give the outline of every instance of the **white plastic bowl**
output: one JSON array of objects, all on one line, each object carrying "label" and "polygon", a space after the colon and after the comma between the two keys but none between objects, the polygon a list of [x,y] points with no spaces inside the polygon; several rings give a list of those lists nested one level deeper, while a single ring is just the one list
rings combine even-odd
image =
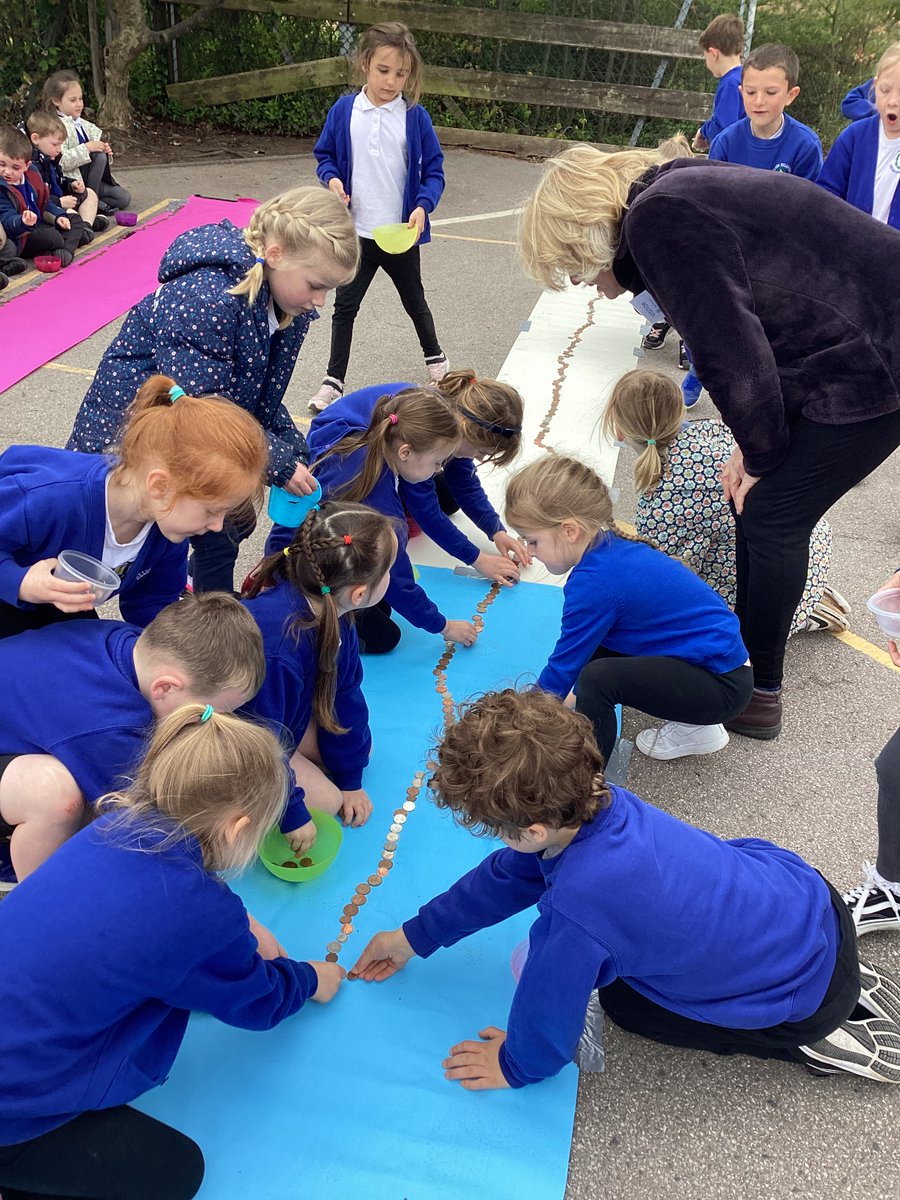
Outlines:
[{"label": "white plastic bowl", "polygon": [[891,639],[900,639],[900,587],[879,592],[872,596],[867,602],[867,607],[873,614],[881,630]]},{"label": "white plastic bowl", "polygon": [[97,605],[102,604],[120,588],[121,580],[113,570],[98,560],[82,552],[69,550],[59,552],[57,565],[53,571],[54,576],[63,580],[90,584]]}]

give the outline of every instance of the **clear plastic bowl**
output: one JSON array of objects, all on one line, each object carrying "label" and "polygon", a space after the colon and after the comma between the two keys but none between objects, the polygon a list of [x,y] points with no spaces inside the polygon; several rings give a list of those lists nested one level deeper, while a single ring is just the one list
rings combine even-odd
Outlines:
[{"label": "clear plastic bowl", "polygon": [[875,594],[867,600],[867,607],[873,614],[881,630],[890,638],[895,640],[900,638],[900,589],[889,589]]},{"label": "clear plastic bowl", "polygon": [[54,576],[63,580],[90,584],[94,594],[96,604],[102,604],[107,600],[119,589],[121,581],[114,571],[101,562],[82,552],[69,550],[59,552],[57,564],[53,571]]}]

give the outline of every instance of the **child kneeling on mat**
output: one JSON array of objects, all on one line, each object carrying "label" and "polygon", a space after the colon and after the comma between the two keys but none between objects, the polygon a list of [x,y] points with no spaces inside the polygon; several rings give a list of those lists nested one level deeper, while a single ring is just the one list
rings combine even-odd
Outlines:
[{"label": "child kneeling on mat", "polygon": [[204,1173],[203,1153],[187,1136],[129,1106],[130,1102],[166,1080],[183,1038],[191,1011],[206,1012],[239,1029],[267,1030],[294,1014],[310,999],[325,1003],[335,996],[345,973],[335,964],[293,961],[275,941],[258,941],[244,904],[220,876],[248,866],[268,830],[280,819],[289,781],[278,741],[263,727],[195,703],[177,708],[160,725],[131,786],[102,800],[102,815],[0,905],[0,1004],[7,1016],[0,1033],[4,1086],[0,1095],[0,1188],[30,1195],[117,1196],[124,1200],[189,1200],[198,1192]]},{"label": "child kneeling on mat", "polygon": [[792,852],[756,838],[721,841],[604,782],[601,758],[588,721],[545,692],[505,689],[463,706],[459,720],[444,735],[430,783],[437,807],[449,809],[462,827],[501,839],[506,844],[398,928],[376,934],[350,972],[350,978],[384,981],[417,955],[422,958],[535,905],[539,911],[505,1031],[492,1027],[453,1047],[443,1065],[446,1077],[471,1090],[524,1086],[554,1075],[573,1059],[595,989],[602,1008],[617,1025],[658,1042],[724,1054],[741,1053],[804,1063],[817,1074],[845,1071],[882,1082],[898,1083],[900,983],[858,961],[852,920],[840,897],[816,870]]}]

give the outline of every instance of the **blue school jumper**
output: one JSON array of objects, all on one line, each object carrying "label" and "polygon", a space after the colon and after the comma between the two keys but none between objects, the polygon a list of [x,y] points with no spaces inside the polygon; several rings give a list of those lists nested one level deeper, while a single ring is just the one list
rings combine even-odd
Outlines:
[{"label": "blue school jumper", "polygon": [[709,158],[807,178],[815,182],[822,168],[823,157],[820,139],[813,129],[785,114],[783,128],[776,137],[769,139],[758,138],[753,134],[749,117],[739,120],[716,137],[709,150]]},{"label": "blue school jumper", "polygon": [[[840,133],[830,149],[817,182],[820,186],[864,212],[871,214],[874,203],[874,183],[878,157],[880,117],[876,115],[855,121]],[[886,224],[895,229],[900,229],[900,187],[896,187]],[[897,180],[900,184],[900,138],[897,142]]]},{"label": "blue school jumper", "polygon": [[[244,603],[262,632],[267,671],[260,692],[240,710],[276,726],[275,734],[288,731],[291,752],[299,745],[312,716],[317,669],[317,632],[315,627],[304,629],[296,636],[289,630],[295,618],[309,618],[311,610],[306,599],[284,580]],[[361,788],[363,771],[369,760],[371,745],[367,706],[362,691],[363,671],[353,619],[341,617],[341,638],[336,667],[335,716],[347,733],[337,734],[318,728],[318,743],[322,760],[340,791],[352,791]],[[298,828],[310,819],[302,788],[296,784],[280,826],[286,833]]]},{"label": "blue school jumper", "polygon": [[282,402],[310,322],[318,317],[316,311],[295,317],[286,329],[271,334],[269,324],[270,287],[264,282],[252,306],[245,295],[231,296],[228,291],[241,281],[255,260],[242,232],[226,220],[218,224],[198,227],[177,237],[162,259],[159,271],[160,287],[135,306],[103,357],[92,384],[78,412],[68,448],[90,453],[104,450],[117,439],[126,411],[143,381],[158,373],[171,377],[190,395],[220,395],[252,413],[263,427],[269,444],[269,483],[283,484],[290,479],[298,463],[309,461],[306,443]]},{"label": "blue school jumper", "polygon": [[552,1076],[573,1059],[591,992],[619,978],[655,1003],[692,1020],[744,1031],[804,1020],[817,1012],[832,978],[840,942],[838,922],[827,885],[818,873],[794,853],[759,839],[722,840],[682,822],[623,789],[611,787],[612,803],[581,829],[570,845],[554,857],[500,849],[402,925],[412,948],[421,958],[535,905],[539,914],[530,932],[528,957],[513,999],[499,1064],[509,1085],[516,1088]]},{"label": "blue school jumper", "polygon": [[52,1130],[84,1112],[126,1104],[166,1080],[181,1044],[191,1011],[207,1012],[232,1027],[266,1031],[296,1012],[317,990],[317,978],[312,965],[282,957],[268,962],[259,956],[243,902],[220,879],[204,870],[199,844],[191,837],[169,846],[161,845],[171,827],[160,821],[137,821],[116,830],[107,815],[69,840],[36,872],[23,881],[0,907],[0,1008],[0,1145],[16,1144]]},{"label": "blue school jumper", "polygon": [[743,100],[740,90],[742,67],[737,65],[720,78],[714,95],[712,116],[700,127],[701,134],[711,144],[719,133],[745,116]]},{"label": "blue school jumper", "polygon": [[[106,480],[116,461],[104,455],[87,455],[38,446],[13,446],[0,457],[0,601],[27,610],[36,606],[19,601],[18,592],[27,570],[37,561],[57,557],[61,550],[79,550],[101,560],[106,529]],[[118,570],[124,572],[118,594],[122,619],[136,625],[146,626],[162,609],[180,597],[186,583],[188,542],[172,543],[153,524],[133,563]]]},{"label": "blue school jumper", "polygon": [[874,77],[848,91],[841,103],[841,111],[843,116],[852,122],[871,116],[877,111],[872,100],[874,84]]},{"label": "blue school jumper", "polygon": [[122,784],[141,759],[153,722],[153,711],[139,689],[133,661],[135,644],[142,631],[120,621],[65,622],[0,640],[0,750],[0,754],[49,754],[67,766],[88,805]]},{"label": "blue school jumper", "polygon": [[538,680],[538,687],[565,697],[574,686],[578,676],[599,646],[629,656],[675,657],[716,674],[726,674],[746,663],[748,656],[740,635],[738,620],[719,595],[683,564],[644,543],[607,534],[574,566],[564,587],[564,602],[560,637]]},{"label": "blue school jumper", "polygon": [[[368,428],[375,403],[385,392],[382,387],[373,386],[351,393],[335,401],[313,421],[309,434],[309,445],[315,477],[321,485],[325,499],[341,500],[341,493],[362,471],[366,451],[364,446],[349,456],[334,454],[320,462],[321,457],[344,438],[364,432]],[[431,633],[441,633],[447,620],[416,582],[407,552],[408,530],[402,501],[398,492],[398,479],[385,464],[372,490],[361,502],[394,520],[394,528],[398,538],[398,554],[390,573],[390,583],[384,599],[412,624]],[[275,524],[266,543],[266,552],[271,553],[290,544],[295,531]]]},{"label": "blue school jumper", "polygon": [[[426,213],[425,225],[416,245],[423,245],[431,240],[429,215],[436,208],[444,189],[443,154],[428,113],[420,104],[407,108],[406,125],[408,168],[403,197],[402,219],[405,223],[415,208],[422,207]],[[356,92],[340,97],[328,112],[323,130],[316,142],[313,152],[317,161],[317,176],[325,187],[334,178],[340,179],[352,202],[352,156],[350,130],[351,116]]]}]

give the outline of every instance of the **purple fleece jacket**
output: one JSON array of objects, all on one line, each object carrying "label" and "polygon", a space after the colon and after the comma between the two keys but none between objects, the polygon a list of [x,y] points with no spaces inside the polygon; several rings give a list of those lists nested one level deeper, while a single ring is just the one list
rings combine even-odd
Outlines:
[{"label": "purple fleece jacket", "polygon": [[746,469],[757,477],[775,469],[788,454],[791,421],[800,415],[821,424],[840,425],[872,419],[900,409],[900,239],[899,234],[806,180],[727,163],[681,159],[650,170],[633,186],[620,230],[620,244],[612,267],[619,284],[635,294],[648,289],[692,351],[694,366],[743,452]]}]

